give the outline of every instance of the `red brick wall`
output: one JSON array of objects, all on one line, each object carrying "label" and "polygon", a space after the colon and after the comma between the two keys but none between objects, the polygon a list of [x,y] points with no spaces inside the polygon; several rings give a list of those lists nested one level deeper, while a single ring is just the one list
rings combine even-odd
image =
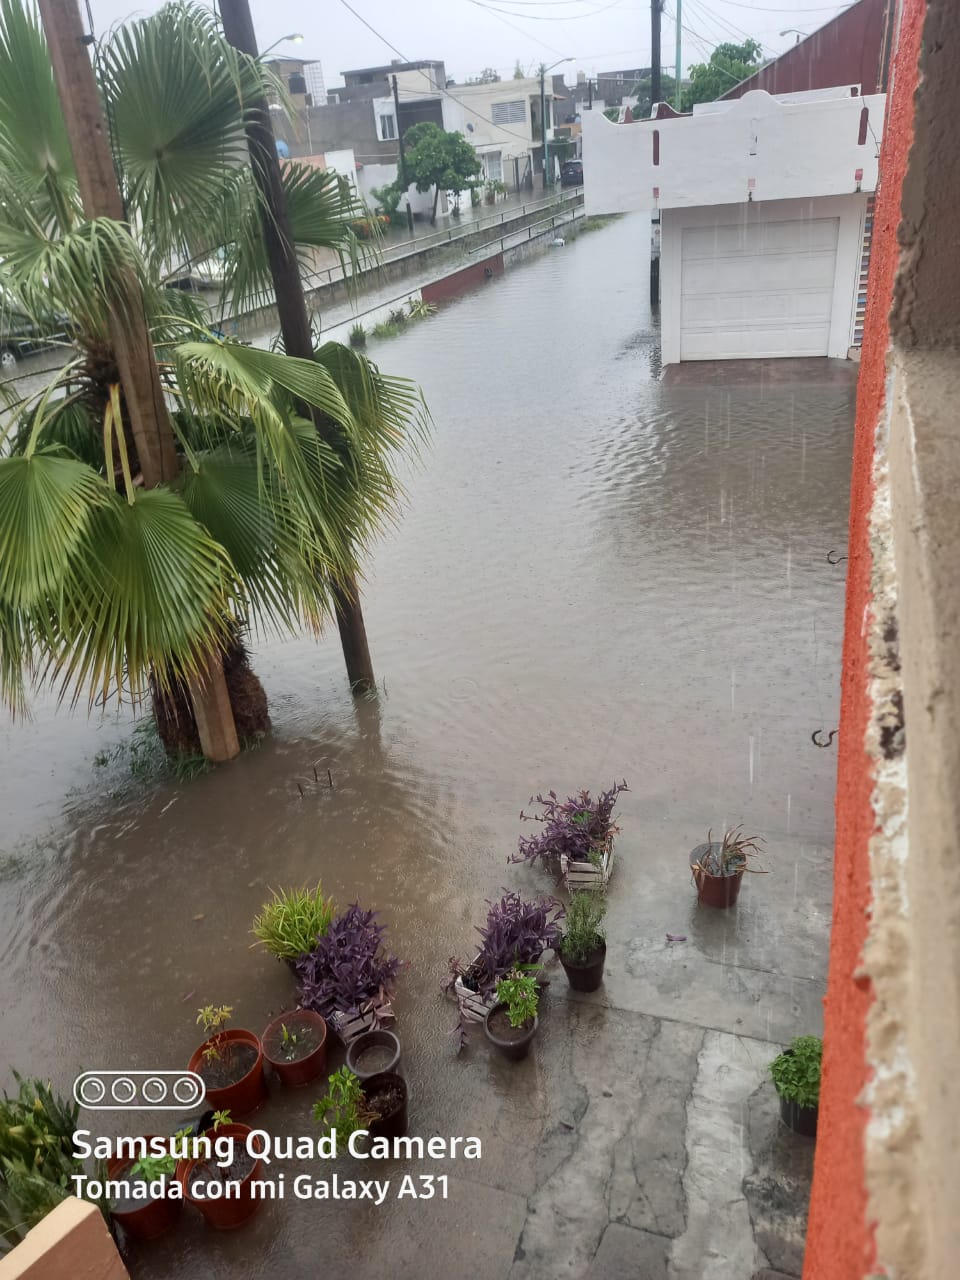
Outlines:
[{"label": "red brick wall", "polygon": [[488,272],[492,275],[502,274],[504,267],[502,252],[491,257],[484,259],[441,279],[424,286],[421,291],[424,301],[434,303],[454,297],[482,284],[489,278]]},{"label": "red brick wall", "polygon": [[872,471],[877,425],[884,408],[890,309],[899,254],[897,238],[901,192],[912,136],[913,109],[925,0],[902,0],[902,21],[883,140],[858,394],[852,477],[849,548],[836,809],[834,905],[825,1018],[824,1072],[803,1280],[863,1280],[875,1265],[874,1225],[868,1221],[864,1151],[867,1114],[856,1101],[868,1077],[865,1021],[873,995],[869,979],[856,976],[866,935],[871,898],[868,844],[876,824],[871,803],[873,771],[863,743],[870,709],[867,641],[863,624],[870,601],[869,515],[873,496]]}]

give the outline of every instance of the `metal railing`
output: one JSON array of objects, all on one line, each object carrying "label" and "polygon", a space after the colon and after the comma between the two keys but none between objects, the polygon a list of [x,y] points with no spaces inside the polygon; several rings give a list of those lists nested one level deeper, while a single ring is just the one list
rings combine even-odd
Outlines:
[{"label": "metal railing", "polygon": [[471,255],[486,250],[490,250],[492,246],[499,244],[501,253],[509,249],[546,234],[548,230],[569,225],[586,215],[584,209],[575,205],[569,211],[554,215],[548,219],[543,219],[496,239],[487,242],[468,251]]}]

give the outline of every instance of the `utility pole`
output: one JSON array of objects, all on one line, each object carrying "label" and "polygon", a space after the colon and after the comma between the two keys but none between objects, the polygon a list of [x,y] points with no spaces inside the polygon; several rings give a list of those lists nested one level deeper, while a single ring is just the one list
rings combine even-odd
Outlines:
[{"label": "utility pole", "polygon": [[681,102],[682,98],[681,85],[682,72],[681,68],[682,58],[682,51],[681,0],[676,0],[676,39],[675,62],[675,106],[677,111],[681,111]]},{"label": "utility pole", "polygon": [[[399,157],[399,177],[404,193],[406,193],[408,186],[406,175],[404,143],[400,117],[400,106],[397,77],[395,73],[392,77],[392,86],[395,109]],[[406,199],[406,210],[409,232],[413,234],[413,217],[409,199]]]},{"label": "utility pole", "polygon": [[[85,215],[90,219],[103,217],[125,224],[126,217],[95,77],[87,47],[91,40],[84,34],[77,0],[39,0],[39,9],[69,141]],[[115,281],[116,306],[111,307],[111,344],[115,355],[145,487],[150,489],[175,480],[179,469],[174,436],[145,315],[140,284],[131,269]],[[200,670],[186,680],[204,756],[212,762],[224,762],[238,755],[240,748],[219,650],[212,650],[201,656]]]},{"label": "utility pole", "polygon": [[[268,105],[262,97],[248,109],[246,132],[254,179],[261,196],[261,223],[271,272],[285,352],[291,356],[313,360],[313,344]],[[355,576],[351,575],[345,581],[330,584],[351,690],[358,695],[376,687]],[[247,0],[221,0],[220,11],[225,37],[238,50],[254,58],[258,57],[256,37]],[[321,438],[330,438],[334,425],[317,412],[310,412]]]},{"label": "utility pole", "polygon": [[587,83],[588,91],[588,98],[587,109],[592,111],[593,95],[593,88],[592,79],[588,79]]},{"label": "utility pole", "polygon": [[651,0],[651,108],[660,102],[662,89],[661,84],[661,19],[664,0]]},{"label": "utility pole", "polygon": [[545,82],[546,66],[541,63],[539,68],[540,88],[541,126],[543,144],[544,186],[545,191],[548,181],[548,154],[547,131],[545,111]]}]

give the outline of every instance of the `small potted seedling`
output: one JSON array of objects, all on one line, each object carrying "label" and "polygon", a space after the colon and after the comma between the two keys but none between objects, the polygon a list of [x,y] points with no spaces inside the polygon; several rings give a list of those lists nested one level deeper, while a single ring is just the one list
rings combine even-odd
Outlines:
[{"label": "small potted seedling", "polygon": [[325,1071],[327,1056],[327,1028],[324,1019],[312,1010],[299,1009],[284,1014],[270,1022],[263,1033],[262,1040],[264,1056],[281,1083],[286,1087],[296,1088],[306,1086]]},{"label": "small potted seedling", "polygon": [[367,337],[366,331],[363,325],[359,322],[352,325],[349,335],[349,345],[355,349],[362,349],[366,347]]},{"label": "small potted seedling", "polygon": [[603,922],[606,911],[606,902],[602,895],[585,891],[578,891],[573,894],[567,910],[559,950],[560,961],[572,989],[581,992],[593,992],[602,984],[606,952],[606,945]]},{"label": "small potted seedling", "polygon": [[[120,1223],[130,1235],[143,1239],[155,1239],[171,1231],[176,1224],[183,1202],[177,1195],[167,1195],[166,1185],[176,1177],[177,1159],[172,1152],[160,1155],[146,1155],[136,1160],[125,1157],[110,1158],[106,1163],[107,1180],[129,1186],[129,1194],[111,1197],[109,1206],[112,1219]],[[155,1197],[150,1194],[145,1200],[134,1195],[134,1186],[139,1183],[150,1185],[161,1180],[164,1185],[163,1194]],[[190,1132],[187,1128],[174,1134],[174,1142],[183,1140]],[[145,1141],[149,1144],[154,1135],[147,1135]]]},{"label": "small potted seedling", "polygon": [[323,1127],[324,1137],[335,1131],[338,1151],[344,1151],[351,1135],[360,1130],[367,1130],[371,1137],[397,1137],[407,1133],[407,1086],[403,1078],[393,1072],[382,1072],[362,1082],[346,1065],[329,1077],[327,1094],[313,1105],[313,1119]]},{"label": "small potted seedling", "polygon": [[526,1057],[538,1026],[539,990],[534,972],[515,970],[508,976],[499,980],[496,987],[497,1003],[488,1011],[484,1025],[487,1038],[508,1059],[519,1061]]},{"label": "small potted seedling", "polygon": [[[260,1206],[261,1200],[253,1196],[252,1183],[262,1167],[262,1160],[248,1150],[248,1137],[253,1131],[249,1126],[232,1121],[228,1110],[214,1112],[211,1127],[200,1136],[213,1143],[218,1139],[230,1139],[228,1160],[225,1165],[212,1145],[210,1157],[202,1155],[185,1158],[179,1162],[177,1173],[185,1198],[198,1208],[209,1225],[219,1230],[229,1230],[240,1226],[251,1218]],[[210,1183],[223,1183],[223,1195],[211,1194]]]},{"label": "small potted seedling", "polygon": [[570,891],[604,889],[612,873],[614,853],[614,838],[619,829],[611,817],[619,794],[629,789],[623,780],[594,798],[587,789],[561,800],[555,791],[535,796],[542,812],[530,815],[521,811],[520,818],[525,821],[533,820],[543,824],[543,830],[532,837],[518,839],[518,852],[509,859],[515,863],[540,861],[552,874],[559,874]]},{"label": "small potted seedling", "polygon": [[332,897],[324,897],[321,883],[313,889],[304,887],[275,891],[255,918],[252,931],[260,945],[293,968],[300,957],[310,952],[325,934],[336,914],[337,909]]},{"label": "small potted seedling", "polygon": [[761,872],[760,868],[748,866],[748,860],[760,852],[761,837],[744,835],[742,825],[724,832],[722,840],[718,842],[712,841],[712,831],[708,831],[708,842],[695,847],[690,854],[690,867],[700,903],[719,908],[726,908],[736,904],[745,871]]},{"label": "small potted seedling", "polygon": [[822,1059],[822,1041],[817,1035],[798,1036],[770,1065],[770,1071],[779,1097],[781,1118],[789,1128],[800,1135],[816,1136]]},{"label": "small potted seedling", "polygon": [[190,1058],[188,1069],[200,1075],[206,1086],[206,1097],[213,1108],[243,1115],[256,1110],[266,1098],[263,1064],[263,1049],[259,1037],[245,1029],[225,1029],[233,1011],[231,1006],[205,1006],[198,1011],[197,1022],[202,1028],[207,1038]]}]

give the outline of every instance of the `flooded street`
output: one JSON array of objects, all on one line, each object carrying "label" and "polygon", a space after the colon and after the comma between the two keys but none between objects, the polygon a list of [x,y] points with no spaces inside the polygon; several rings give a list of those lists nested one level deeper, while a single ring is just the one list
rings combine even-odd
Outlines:
[{"label": "flooded street", "polygon": [[[561,1267],[535,1229],[567,1158],[565,1115],[580,1123],[592,1073],[642,1083],[655,1068],[677,1106],[675,1178],[682,1176],[685,1101],[714,1044],[740,1039],[761,1074],[771,1045],[819,1028],[829,935],[835,749],[816,750],[810,733],[836,728],[845,563],[827,564],[827,551],[845,554],[854,382],[798,377],[749,386],[659,379],[655,325],[648,312],[647,220],[635,215],[537,257],[368,353],[386,370],[419,380],[434,418],[434,437],[408,478],[404,519],[379,544],[367,573],[364,610],[381,696],[355,705],[347,689],[338,639],[254,639],[254,667],[266,686],[275,731],[259,750],[190,784],[137,784],[122,757],[98,768],[94,760],[130,733],[126,713],[100,721],[38,702],[35,721],[0,732],[3,833],[0,855],[0,1004],[4,1007],[2,1069],[50,1077],[66,1093],[80,1069],[181,1067],[200,1040],[193,1022],[198,1005],[233,1004],[236,1024],[258,1031],[295,996],[288,971],[251,945],[250,922],[270,888],[322,879],[326,893],[380,910],[394,950],[407,962],[396,1003],[414,1134],[480,1133],[484,1160],[448,1168],[450,1203],[354,1208],[293,1201],[270,1205],[242,1233],[214,1237],[189,1209],[178,1235],[129,1255],[134,1278],[268,1276],[556,1276]],[[535,1056],[517,1068],[492,1059],[478,1030],[461,1060],[453,1052],[455,1009],[438,991],[450,954],[468,955],[488,899],[504,886],[552,891],[548,876],[506,863],[522,830],[517,814],[536,790],[600,788],[627,779],[608,923],[608,975],[600,1002],[570,1001],[563,978],[553,983]],[[741,822],[766,839],[765,875],[748,876],[737,912],[698,911],[686,856],[708,833]],[[630,1189],[597,1210],[644,1233],[682,1239],[690,1220],[648,1211]],[[255,1124],[286,1133],[310,1132],[313,1097],[275,1091]],[[588,1059],[605,1017],[618,1047],[609,1067]],[[670,1275],[693,1277],[677,1247]]]}]

